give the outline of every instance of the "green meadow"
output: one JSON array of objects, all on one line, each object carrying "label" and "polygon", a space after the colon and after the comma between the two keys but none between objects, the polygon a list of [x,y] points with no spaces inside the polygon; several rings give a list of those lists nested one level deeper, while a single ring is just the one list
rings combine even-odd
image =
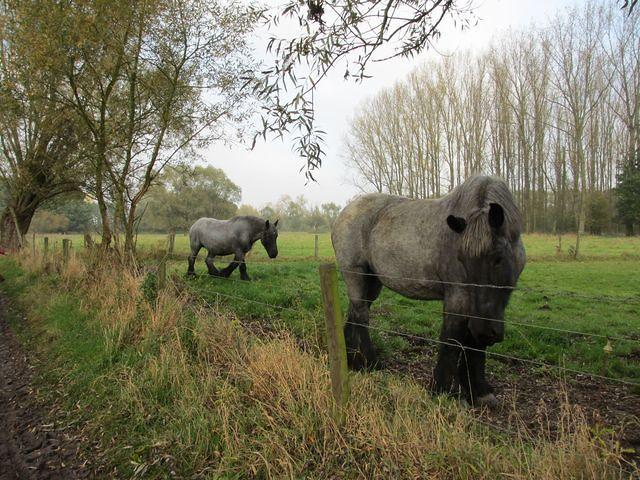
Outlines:
[{"label": "green meadow", "polygon": [[[504,342],[491,348],[491,352],[533,360],[597,374],[639,382],[640,376],[640,238],[584,237],[581,242],[583,254],[576,260],[556,251],[557,237],[536,234],[525,236],[528,262],[506,313],[506,337]],[[318,272],[319,263],[333,258],[329,234],[319,235],[319,259],[314,259],[314,235],[284,232],[279,237],[280,256],[275,260],[269,260],[261,246],[257,243],[247,261],[252,282],[240,282],[237,272],[228,279],[214,278],[207,275],[202,251],[196,264],[197,278],[187,280],[187,288],[205,302],[224,305],[243,318],[263,322],[275,322],[299,335],[323,341],[323,325]],[[411,300],[385,289],[372,308],[372,322],[374,341],[386,357],[410,346],[406,339],[387,332],[394,331],[436,339],[441,325],[441,302],[423,302]],[[186,258],[170,262],[170,271],[183,275],[186,269]],[[160,248],[164,241],[162,237],[146,237],[143,244]],[[186,236],[176,237],[176,253],[186,252]],[[346,310],[347,298],[342,281],[340,285],[342,308]],[[603,349],[609,340],[614,352],[608,356]],[[576,240],[565,236],[563,243],[565,249]],[[229,259],[220,259],[217,264],[222,265]]]},{"label": "green meadow", "polygon": [[[562,238],[562,252],[557,250],[558,238],[550,235],[533,234],[524,236],[527,264],[506,313],[506,341],[489,348],[492,353],[533,360],[596,374],[638,382],[640,375],[640,238],[583,236],[579,258],[573,260],[566,251],[575,244],[575,236],[567,235]],[[271,261],[258,241],[247,259],[251,282],[241,282],[236,271],[229,280],[207,276],[204,261],[205,252],[201,251],[196,264],[197,277],[186,281],[187,289],[205,303],[221,305],[248,321],[263,322],[293,331],[296,335],[322,342],[324,335],[318,271],[320,262],[334,259],[329,233],[318,234],[318,258],[314,257],[314,233],[281,232],[278,240],[279,254],[277,259]],[[407,339],[388,332],[395,331],[437,340],[441,321],[441,303],[413,301],[385,289],[372,308],[372,335],[383,356],[388,358],[410,346]],[[155,262],[167,246],[167,235],[142,233],[138,238],[138,249],[147,262]],[[169,271],[183,277],[186,270],[186,258],[189,248],[186,234],[177,233],[174,254],[169,264]],[[64,235],[48,235],[51,248],[59,248]],[[81,235],[68,235],[75,249],[82,248],[83,241]],[[340,287],[342,307],[346,311],[347,299],[342,281]],[[603,350],[608,340],[614,350],[610,355]],[[225,265],[231,258],[217,258],[217,266]],[[43,236],[38,236],[35,243],[41,248]]]}]

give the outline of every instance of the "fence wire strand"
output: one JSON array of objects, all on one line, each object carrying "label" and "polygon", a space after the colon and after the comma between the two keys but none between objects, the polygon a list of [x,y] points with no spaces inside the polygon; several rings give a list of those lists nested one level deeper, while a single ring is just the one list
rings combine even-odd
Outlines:
[{"label": "fence wire strand", "polygon": [[[526,323],[510,320],[498,319],[474,315],[450,312],[442,310],[442,314],[448,315],[472,318],[488,321],[531,328],[553,331],[575,335],[583,336],[615,341],[635,343],[640,343],[640,338],[627,337],[623,336],[615,336],[572,330],[549,326],[542,325],[534,323]],[[236,278],[212,275],[212,277],[242,284],[247,281]],[[380,304],[380,306],[388,306],[405,310],[408,310],[414,307],[406,305],[400,305],[393,303]],[[376,300],[353,298],[354,301],[360,301],[373,304]],[[265,284],[270,287],[274,287],[274,284]],[[226,295],[232,298],[234,296]]]},{"label": "fence wire strand", "polygon": [[[575,369],[559,365],[551,364],[535,360],[475,348],[428,337],[383,328],[377,326],[354,322],[346,320],[345,324],[369,328],[387,334],[424,341],[436,344],[448,346],[470,351],[483,352],[488,355],[519,362],[527,363],[541,367],[560,370],[579,375],[583,375],[602,380],[610,381],[636,387],[640,385],[638,382],[634,382]],[[242,296],[215,292],[215,294],[224,297],[243,301],[263,306],[304,315],[308,315],[308,312],[295,308],[282,306],[247,298]]]},{"label": "fence wire strand", "polygon": [[[505,286],[486,284],[446,281],[437,279],[422,278],[395,276],[345,269],[338,267],[338,270],[343,273],[365,276],[371,276],[381,278],[386,278],[396,280],[405,280],[452,286],[480,288],[487,288],[517,291],[528,293],[538,294],[547,297],[563,297],[580,298],[599,301],[612,302],[622,302],[636,304],[640,305],[640,296],[632,296],[620,297],[601,295],[589,295],[565,290],[552,292],[546,290],[531,287]],[[240,264],[250,265],[270,265],[268,266],[294,264],[310,258],[320,261],[320,257],[316,259],[312,256],[308,257],[287,257],[279,259],[256,258],[250,261],[229,259],[228,265],[217,270],[219,271],[223,270],[235,263],[239,266]],[[178,255],[174,253],[173,256]]]},{"label": "fence wire strand", "polygon": [[396,280],[405,280],[454,286],[498,289],[541,294],[548,297],[558,297],[565,296],[588,299],[592,300],[607,301],[640,303],[640,297],[636,296],[618,297],[580,294],[576,292],[566,291],[550,292],[540,289],[528,287],[504,286],[489,284],[468,283],[447,281],[435,279],[395,276],[344,269],[337,267],[343,273],[381,278],[386,278]]},{"label": "fence wire strand", "polygon": [[[542,325],[535,323],[525,323],[512,320],[498,319],[468,314],[455,313],[442,310],[441,314],[471,318],[500,323],[525,327],[541,329],[576,335],[599,338],[607,340],[612,340],[624,342],[640,343],[640,337],[636,338],[632,337],[619,336],[615,336],[572,330],[549,326]],[[408,305],[401,305],[393,303],[382,303],[378,306],[392,307],[407,310],[414,308]],[[376,300],[353,298],[352,300],[373,304]]]}]

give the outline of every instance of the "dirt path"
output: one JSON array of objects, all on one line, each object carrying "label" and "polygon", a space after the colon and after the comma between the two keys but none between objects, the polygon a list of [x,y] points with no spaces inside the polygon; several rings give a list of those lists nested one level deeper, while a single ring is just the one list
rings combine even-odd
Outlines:
[{"label": "dirt path", "polygon": [[78,442],[71,438],[64,432],[57,429],[44,408],[36,403],[31,380],[32,374],[28,359],[9,326],[6,313],[10,307],[5,296],[0,296],[0,480],[59,479],[87,478],[90,472],[78,462]]}]

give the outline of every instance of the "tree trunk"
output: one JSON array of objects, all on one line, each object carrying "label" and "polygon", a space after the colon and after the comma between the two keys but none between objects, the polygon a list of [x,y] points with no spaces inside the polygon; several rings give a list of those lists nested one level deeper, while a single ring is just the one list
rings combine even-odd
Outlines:
[{"label": "tree trunk", "polygon": [[136,226],[135,224],[136,218],[135,214],[137,205],[133,201],[129,208],[128,217],[124,225],[125,234],[124,251],[124,258],[129,262],[135,262],[135,250],[136,244],[135,240],[136,230]]},{"label": "tree trunk", "polygon": [[625,234],[630,237],[634,235],[634,227],[633,222],[629,221],[628,221],[624,223],[625,227]]},{"label": "tree trunk", "polygon": [[107,250],[110,246],[112,238],[112,235],[109,218],[108,207],[106,202],[103,181],[105,158],[104,152],[105,148],[101,143],[95,164],[95,192],[102,225],[101,249]]},{"label": "tree trunk", "polygon": [[[21,246],[21,240],[27,233],[35,211],[30,210],[26,211],[15,210],[15,219],[10,207],[8,205],[3,211],[0,220],[0,245],[4,248],[10,250],[18,250]],[[18,227],[16,229],[16,221]]]}]

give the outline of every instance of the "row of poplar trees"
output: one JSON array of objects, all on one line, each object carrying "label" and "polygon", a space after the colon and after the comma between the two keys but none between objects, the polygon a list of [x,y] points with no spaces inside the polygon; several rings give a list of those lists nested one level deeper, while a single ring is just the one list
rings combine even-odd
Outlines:
[{"label": "row of poplar trees", "polygon": [[640,188],[640,166],[638,162],[640,137],[640,11],[622,11],[609,2],[589,2],[585,6],[560,13],[546,24],[504,34],[494,40],[489,48],[478,54],[466,53],[441,57],[426,63],[392,88],[383,91],[364,104],[354,117],[345,141],[346,157],[356,173],[357,184],[364,189],[421,198],[436,197],[444,194],[472,174],[480,172],[498,175],[507,181],[522,207],[526,231],[585,231],[585,225],[595,232],[625,227],[628,234],[640,219],[640,211],[616,215],[616,187],[626,169],[628,175],[637,175],[636,182]]}]

